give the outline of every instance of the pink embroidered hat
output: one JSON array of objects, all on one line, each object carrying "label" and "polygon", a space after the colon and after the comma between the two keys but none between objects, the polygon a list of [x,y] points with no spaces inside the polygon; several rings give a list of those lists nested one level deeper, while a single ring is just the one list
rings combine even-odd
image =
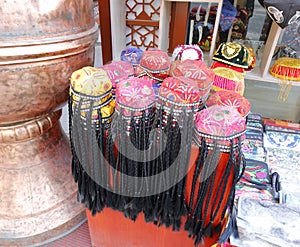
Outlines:
[{"label": "pink embroidered hat", "polygon": [[246,117],[250,111],[250,102],[244,97],[237,93],[233,91],[224,91],[226,90],[218,91],[214,91],[212,90],[208,99],[206,103],[207,107],[213,106],[214,105],[229,106],[237,109],[241,116]]},{"label": "pink embroidered hat", "polygon": [[117,85],[116,92],[116,109],[120,111],[120,109],[124,111],[122,114],[129,116],[133,111],[135,116],[140,115],[143,110],[149,109],[154,107],[155,101],[155,94],[152,85],[151,81],[140,78],[133,77],[131,78],[122,79]]},{"label": "pink embroidered hat", "polygon": [[115,95],[115,91],[116,85],[121,79],[130,77],[134,75],[134,69],[132,64],[126,61],[114,61],[112,62],[99,67],[105,71],[106,71],[108,77],[109,77],[112,84],[112,94]]},{"label": "pink embroidered hat", "polygon": [[[196,113],[195,119],[194,136],[194,140],[199,149],[199,154],[195,163],[196,165],[195,170],[192,175],[193,179],[190,192],[193,196],[194,191],[198,191],[196,195],[190,198],[189,209],[189,216],[185,225],[187,230],[196,237],[210,236],[215,233],[220,233],[221,223],[225,218],[225,211],[230,221],[232,216],[232,206],[234,202],[234,191],[235,185],[242,173],[242,168],[245,164],[241,149],[242,139],[245,135],[246,126],[246,122],[245,118],[241,116],[235,108],[228,106],[214,105]],[[201,223],[198,227],[194,227],[199,220]]]},{"label": "pink embroidered hat", "polygon": [[236,108],[228,106],[214,105],[200,111],[196,114],[195,123],[196,134],[195,135],[195,142],[200,145],[202,138],[206,138],[207,144],[210,145],[214,145],[215,140],[218,146],[224,151],[230,151],[231,140],[235,141],[234,142],[234,146],[238,144],[238,137],[244,136],[246,128],[246,119],[243,117],[241,115]]}]

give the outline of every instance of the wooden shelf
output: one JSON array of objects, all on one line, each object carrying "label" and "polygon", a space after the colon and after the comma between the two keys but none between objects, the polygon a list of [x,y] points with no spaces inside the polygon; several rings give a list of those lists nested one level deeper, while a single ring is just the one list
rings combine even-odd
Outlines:
[{"label": "wooden shelf", "polygon": [[199,3],[203,2],[208,3],[216,3],[218,4],[218,8],[215,21],[214,28],[209,56],[209,61],[208,61],[210,64],[215,50],[217,35],[220,19],[223,0],[194,0],[190,1],[178,0],[161,0],[160,14],[159,29],[159,41],[158,48],[162,50],[167,52],[168,51],[169,41],[169,32],[171,13],[171,6],[172,2],[195,2]]}]

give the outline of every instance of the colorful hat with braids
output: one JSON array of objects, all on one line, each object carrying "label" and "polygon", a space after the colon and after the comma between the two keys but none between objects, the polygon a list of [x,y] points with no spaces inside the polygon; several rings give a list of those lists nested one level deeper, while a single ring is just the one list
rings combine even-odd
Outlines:
[{"label": "colorful hat with braids", "polygon": [[110,119],[114,111],[114,103],[111,92],[112,88],[112,84],[106,72],[102,69],[97,69],[93,67],[85,67],[73,72],[70,79],[70,94],[73,107],[78,108],[80,103],[80,112],[82,117],[86,117],[87,112],[91,110],[92,112],[92,118],[96,123],[99,119],[99,111],[100,109],[102,119],[104,122],[104,119]]},{"label": "colorful hat with braids", "polygon": [[164,110],[167,111],[171,108],[175,111],[182,112],[183,110],[188,111],[197,111],[203,104],[201,100],[203,95],[203,93],[201,89],[196,81],[186,77],[182,76],[176,77],[169,77],[164,80],[160,87],[159,91],[158,102],[157,106],[163,105]]},{"label": "colorful hat with braids", "polygon": [[[116,111],[112,126],[112,132],[117,144],[117,157],[114,165],[115,171],[113,183],[114,192],[116,193],[115,198],[115,208],[124,214],[128,218],[135,220],[140,213],[144,211],[149,202],[144,197],[143,186],[150,186],[145,183],[131,182],[135,179],[143,180],[143,177],[151,176],[150,171],[151,161],[147,161],[145,157],[148,153],[148,149],[152,141],[150,138],[150,132],[153,126],[155,113],[155,94],[150,81],[134,77],[121,80],[117,85],[116,92]],[[129,203],[132,206],[128,207]]]},{"label": "colorful hat with braids", "polygon": [[233,91],[238,93],[243,96],[244,92],[245,84],[244,79],[244,75],[231,69],[222,67],[218,67],[213,69],[215,75],[214,76],[214,80],[213,84],[212,89],[216,91],[224,90]]},{"label": "colorful hat with braids", "polygon": [[199,60],[203,61],[203,53],[201,49],[198,45],[178,45],[174,50],[172,56],[173,61],[177,60],[181,60],[182,61],[188,59],[195,60]]},{"label": "colorful hat with braids", "polygon": [[195,119],[195,130],[194,141],[199,147],[199,153],[193,175],[188,208],[189,208],[188,217],[184,227],[195,240],[195,244],[199,244],[204,236],[212,236],[215,234],[220,234],[224,223],[226,220],[224,213],[231,212],[233,206],[235,186],[242,172],[240,170],[243,163],[243,155],[241,151],[241,139],[244,134],[246,129],[245,118],[242,117],[234,107],[215,105],[198,112]]},{"label": "colorful hat with braids", "polygon": [[139,66],[142,72],[138,75],[146,75],[153,79],[155,79],[158,83],[165,79],[165,78],[169,76],[170,63],[170,59],[167,53],[163,51],[159,50],[147,50],[143,52],[142,57],[140,61],[140,65]]},{"label": "colorful hat with braids", "polygon": [[299,58],[279,57],[273,64],[270,69],[270,73],[273,77],[278,78],[279,83],[281,87],[278,97],[279,100],[286,101],[288,97],[292,84],[293,81],[300,81],[300,60]]},{"label": "colorful hat with braids", "polygon": [[245,46],[239,43],[230,42],[226,42],[219,45],[219,46],[214,54],[213,59],[215,61],[223,62],[224,63],[233,66],[246,69],[249,68],[249,52]]},{"label": "colorful hat with braids", "polygon": [[244,97],[237,93],[233,91],[222,90],[220,91],[214,91],[212,90],[208,99],[206,103],[207,107],[213,106],[214,105],[229,106],[237,109],[241,116],[246,117],[250,111],[250,102]]},{"label": "colorful hat with braids", "polygon": [[199,60],[194,60],[186,59],[188,60],[180,61],[176,61],[172,62],[171,71],[170,69],[170,74],[175,77],[183,76],[190,79],[195,81],[196,82],[199,89],[200,102],[206,103],[205,102],[209,94],[210,90],[211,89],[214,77],[214,73],[212,69],[208,68],[204,62]]},{"label": "colorful hat with braids", "polygon": [[160,157],[152,162],[156,171],[162,170],[167,172],[160,183],[170,185],[168,189],[157,195],[152,196],[150,201],[154,202],[154,209],[149,211],[145,214],[151,222],[151,214],[162,225],[171,226],[176,230],[180,230],[181,221],[181,217],[186,215],[187,209],[184,195],[186,186],[186,175],[188,170],[192,141],[194,116],[200,105],[201,94],[198,85],[195,81],[183,76],[178,77],[169,77],[164,80],[160,87],[157,103],[156,120],[154,126],[157,126],[158,137],[155,142],[157,146],[156,153],[161,153]]},{"label": "colorful hat with braids", "polygon": [[75,181],[78,185],[78,200],[82,203],[94,214],[101,211],[106,204],[110,197],[110,192],[103,187],[103,184],[109,184],[107,180],[109,178],[103,170],[106,153],[113,149],[113,143],[109,141],[110,126],[115,104],[111,94],[112,84],[106,72],[102,69],[98,69],[91,67],[85,67],[72,73],[70,80],[69,113],[69,127],[72,156],[72,173]]}]

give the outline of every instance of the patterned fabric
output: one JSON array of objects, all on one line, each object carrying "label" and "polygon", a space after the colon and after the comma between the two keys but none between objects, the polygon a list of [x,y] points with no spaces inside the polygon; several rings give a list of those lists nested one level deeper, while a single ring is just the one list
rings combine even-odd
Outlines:
[{"label": "patterned fabric", "polygon": [[[116,95],[117,107],[122,107],[126,109],[131,110],[137,111],[136,115],[141,111],[150,107],[152,107],[155,101],[155,94],[152,85],[151,81],[138,78],[127,78],[129,79],[124,79],[120,81],[117,85],[116,91]],[[129,115],[131,111],[127,111]]]},{"label": "patterned fabric", "polygon": [[282,28],[284,28],[298,20],[300,16],[300,4],[299,0],[277,1],[279,0],[261,0],[262,4],[268,14],[271,18],[273,20]]},{"label": "patterned fabric", "polygon": [[103,119],[109,118],[113,115],[115,105],[111,95],[112,84],[109,78],[106,73],[103,69],[97,69],[93,67],[85,67],[73,72],[70,79],[70,94],[72,98],[72,102],[73,106],[78,107],[78,102],[82,100],[81,109],[80,107],[81,114],[84,118],[86,116],[86,112],[92,107],[92,117],[96,122],[99,117],[98,112],[99,107]]},{"label": "patterned fabric", "polygon": [[275,131],[267,131],[265,137],[264,143],[266,148],[275,148],[296,150],[300,150],[300,134],[292,134],[287,132]]},{"label": "patterned fabric", "polygon": [[233,6],[229,0],[224,0],[223,2],[221,14],[220,21],[220,26],[222,31],[225,31],[229,30],[232,25],[237,13],[237,11],[235,7]]},{"label": "patterned fabric", "polygon": [[198,136],[203,137],[208,137],[214,140],[218,140],[218,143],[224,146],[229,146],[230,144],[229,140],[234,139],[241,136],[245,133],[246,127],[246,123],[245,118],[243,118],[235,108],[227,106],[214,105],[202,110],[196,114],[195,125],[197,132]]},{"label": "patterned fabric", "polygon": [[243,74],[239,73],[234,70],[229,69],[229,68],[218,67],[213,69],[214,73],[215,73],[214,78],[213,87],[212,87],[215,91],[226,90],[233,91],[241,95],[243,95],[245,86]]},{"label": "patterned fabric", "polygon": [[206,103],[207,106],[218,105],[228,106],[236,108],[240,114],[245,118],[248,114],[250,110],[250,102],[244,97],[239,94],[232,91],[221,91],[215,92],[217,91],[212,91]]},{"label": "patterned fabric", "polygon": [[158,74],[159,73],[165,73],[169,71],[170,67],[170,59],[167,53],[163,51],[159,50],[147,50],[143,52],[142,57],[140,63],[140,67],[146,71],[147,72]]},{"label": "patterned fabric", "polygon": [[270,71],[271,75],[277,78],[288,80],[300,81],[300,59],[296,58],[280,57],[282,58],[277,59],[274,63],[270,69]]},{"label": "patterned fabric", "polygon": [[253,69],[255,67],[256,63],[256,58],[255,53],[253,48],[248,46],[245,46],[245,47],[248,51],[249,55],[248,58],[248,62],[249,68],[248,66],[247,71],[249,71]]},{"label": "patterned fabric", "polygon": [[248,62],[249,52],[242,44],[231,42],[228,42],[220,44],[217,50],[214,54],[213,59],[215,61],[223,62],[223,63],[241,68],[247,69],[249,66]]},{"label": "patterned fabric", "polygon": [[[79,92],[86,95],[92,96],[96,96],[101,95],[111,90],[112,85],[110,80],[107,76],[106,72],[104,70],[95,68],[93,67],[85,67],[83,68],[73,72],[70,79],[71,87],[75,90],[73,91]],[[96,71],[98,73],[95,75]]]},{"label": "patterned fabric", "polygon": [[173,62],[171,67],[170,74],[175,77],[179,76],[183,76],[193,80],[197,83],[198,86],[200,91],[202,91],[202,97],[204,101],[206,100],[213,82],[214,74],[212,69],[208,68],[204,62],[199,60],[194,60],[186,59],[188,60],[180,61],[178,60]]},{"label": "patterned fabric", "polygon": [[181,60],[182,61],[188,59],[195,60],[199,60],[203,61],[203,53],[201,49],[198,45],[178,45],[174,50],[172,56],[173,61],[177,60]]},{"label": "patterned fabric", "polygon": [[132,47],[130,48],[129,48],[122,50],[121,55],[120,54],[121,61],[125,61],[129,62],[133,65],[138,65],[140,62],[142,56],[143,50],[142,50],[138,48]]},{"label": "patterned fabric", "polygon": [[132,76],[133,76],[134,72],[134,70],[132,64],[126,61],[114,61],[114,62],[107,64],[104,65],[99,67],[100,68],[106,71],[106,72],[112,83],[112,85],[115,89],[117,83],[122,79],[125,78]]},{"label": "patterned fabric", "polygon": [[245,73],[245,69],[236,67],[231,65],[226,64],[222,62],[215,61],[215,63],[214,61],[211,67],[213,69],[218,67],[227,68],[231,69],[243,74]]},{"label": "patterned fabric", "polygon": [[181,76],[177,77],[168,77],[163,81],[159,90],[159,99],[162,101],[166,101],[168,106],[172,105],[176,105],[179,109],[183,106],[191,106],[189,107],[195,106],[195,109],[198,108],[201,103],[201,99],[202,93],[195,81],[185,77]]}]

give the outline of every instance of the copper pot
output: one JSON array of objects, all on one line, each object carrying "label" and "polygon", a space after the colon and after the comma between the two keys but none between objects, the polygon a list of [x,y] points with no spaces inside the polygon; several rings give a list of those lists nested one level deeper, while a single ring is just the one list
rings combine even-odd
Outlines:
[{"label": "copper pot", "polygon": [[33,0],[27,1],[18,0],[14,1],[1,1],[0,32],[0,125],[26,120],[43,115],[61,106],[67,99],[70,74],[85,65],[92,65],[94,60],[94,43],[97,37],[98,26],[95,22],[93,10],[93,1],[79,0]]},{"label": "copper pot", "polygon": [[88,65],[92,66],[94,62],[94,45],[97,38],[98,26],[95,22],[93,0],[16,0],[0,2],[0,103],[0,246],[21,246],[40,243],[60,236],[85,220],[84,208],[77,201],[76,197],[77,187],[71,175],[71,154],[68,140],[60,125],[61,108],[67,102],[69,86],[69,79],[73,71]]}]

